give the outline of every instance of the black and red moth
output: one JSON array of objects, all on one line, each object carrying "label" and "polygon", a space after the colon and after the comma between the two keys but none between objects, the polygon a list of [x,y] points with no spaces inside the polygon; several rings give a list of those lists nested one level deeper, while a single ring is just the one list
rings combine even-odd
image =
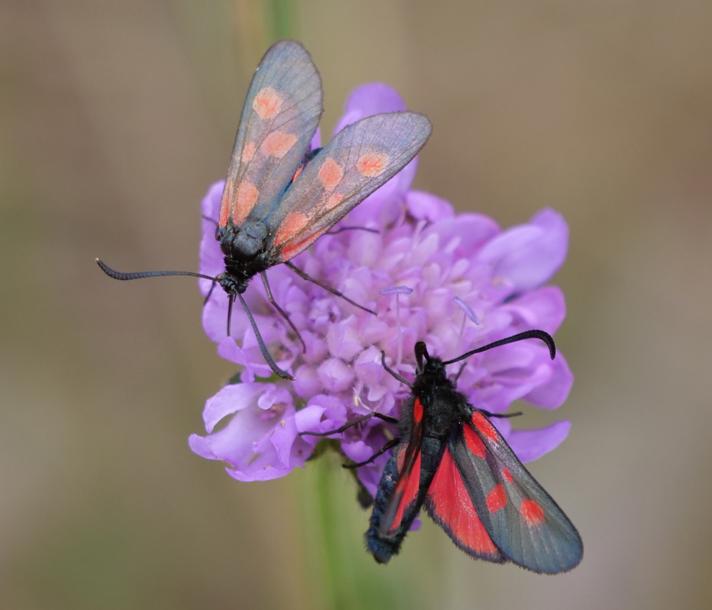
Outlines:
[{"label": "black and red moth", "polygon": [[185,271],[118,272],[97,258],[99,267],[113,279],[129,280],[160,276],[183,275],[206,278],[221,286],[228,296],[230,313],[234,299],[239,300],[249,319],[263,356],[275,374],[285,378],[292,378],[279,368],[267,349],[243,296],[251,277],[260,273],[270,302],[298,336],[298,332],[283,309],[273,300],[265,270],[277,264],[285,263],[302,277],[364,309],[334,289],[315,280],[289,262],[339,221],[353,208],[411,161],[429,137],[432,125],[424,115],[408,112],[385,113],[367,117],[344,128],[322,150],[310,151],[310,145],[323,111],[321,79],[309,53],[296,41],[280,41],[267,50],[253,77],[244,104],[224,187],[216,233],[224,257],[225,271],[216,277]]},{"label": "black and red moth", "polygon": [[[425,343],[419,342],[414,346],[417,365],[415,382],[411,383],[386,365],[384,353],[381,360],[386,371],[411,388],[412,395],[399,420],[377,415],[387,421],[398,421],[400,433],[368,460],[348,467],[358,467],[366,464],[392,447],[393,452],[384,469],[375,498],[366,539],[368,549],[379,563],[385,563],[398,552],[405,537],[422,506],[443,529],[458,547],[473,557],[499,563],[510,561],[533,572],[554,574],[571,570],[581,561],[583,550],[582,541],[575,527],[555,502],[526,469],[491,422],[491,417],[503,417],[472,406],[456,388],[457,376],[452,380],[446,376],[446,366],[493,348],[518,341],[535,338],[546,342],[553,360],[555,356],[555,345],[552,337],[544,331],[531,330],[485,345],[446,362],[429,355]],[[338,429],[343,430],[356,421]]]}]

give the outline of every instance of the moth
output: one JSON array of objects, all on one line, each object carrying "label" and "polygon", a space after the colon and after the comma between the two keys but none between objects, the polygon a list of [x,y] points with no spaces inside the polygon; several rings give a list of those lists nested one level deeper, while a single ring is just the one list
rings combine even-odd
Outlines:
[{"label": "moth", "polygon": [[[555,357],[554,339],[542,330],[530,330],[488,344],[446,361],[430,355],[424,342],[415,344],[416,376],[412,383],[388,366],[382,352],[382,364],[388,373],[411,388],[411,397],[398,419],[374,413],[376,417],[399,425],[399,433],[368,460],[346,466],[356,468],[372,462],[378,456],[393,449],[379,483],[366,536],[367,548],[378,563],[387,563],[397,552],[422,507],[441,526],[456,545],[470,556],[496,563],[510,562],[535,572],[553,574],[571,570],[581,561],[583,552],[582,539],[573,524],[550,496],[527,470],[492,423],[492,418],[513,416],[492,413],[470,405],[465,396],[456,389],[458,374],[451,380],[446,373],[446,367],[480,353],[506,344],[529,339],[539,339],[547,345],[551,358]],[[326,436],[345,430],[371,416],[367,415],[334,430],[318,434]]]},{"label": "moth", "polygon": [[246,96],[227,173],[215,234],[224,255],[225,271],[215,277],[188,271],[165,271],[119,272],[97,258],[98,267],[114,280],[130,280],[164,276],[189,276],[209,279],[213,283],[207,299],[218,284],[228,296],[228,336],[233,301],[239,301],[249,320],[264,359],[277,376],[292,379],[288,373],[279,368],[267,348],[243,295],[253,277],[260,274],[268,300],[300,339],[299,333],[287,314],[273,297],[266,273],[270,267],[283,263],[303,278],[363,309],[375,313],[295,266],[291,260],[336,224],[352,209],[410,162],[426,142],[431,132],[430,121],[423,115],[411,112],[384,113],[367,117],[344,128],[322,149],[311,151],[310,144],[323,111],[323,96],[320,76],[308,52],[296,41],[279,41],[267,51],[254,74]]}]

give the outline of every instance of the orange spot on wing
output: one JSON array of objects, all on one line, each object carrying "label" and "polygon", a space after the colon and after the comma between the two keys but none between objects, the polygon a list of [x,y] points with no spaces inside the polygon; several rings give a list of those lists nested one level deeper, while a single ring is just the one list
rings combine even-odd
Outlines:
[{"label": "orange spot on wing", "polygon": [[502,476],[506,482],[512,482],[513,478],[511,473],[509,469],[505,467],[506,468],[502,468],[501,472]]},{"label": "orange spot on wing", "polygon": [[493,487],[491,491],[487,494],[486,502],[489,512],[493,513],[505,508],[507,501],[507,496],[503,484],[499,483]]},{"label": "orange spot on wing", "polygon": [[281,108],[283,101],[282,97],[271,87],[265,87],[258,92],[254,98],[252,106],[255,111],[261,119],[268,119],[272,118],[278,114]]},{"label": "orange spot on wing", "polygon": [[536,501],[529,499],[523,499],[520,505],[520,512],[527,523],[531,525],[537,525],[544,521],[544,516],[545,514],[543,508]]},{"label": "orange spot on wing", "polygon": [[485,459],[486,453],[484,445],[481,440],[473,430],[468,426],[463,426],[463,433],[467,449],[475,456],[481,459]]},{"label": "orange spot on wing", "polygon": [[281,158],[293,147],[297,140],[296,134],[280,131],[273,131],[266,136],[261,146],[261,149],[265,155]]},{"label": "orange spot on wing", "polygon": [[245,145],[242,152],[242,161],[247,162],[251,161],[254,156],[256,149],[255,143],[249,140]]},{"label": "orange spot on wing", "polygon": [[413,413],[413,418],[415,423],[420,423],[422,420],[424,411],[423,406],[420,399],[416,398],[414,402]]},{"label": "orange spot on wing", "polygon": [[259,191],[252,182],[244,181],[237,186],[235,204],[233,214],[233,223],[237,225],[242,223],[252,210],[259,196]]},{"label": "orange spot on wing", "polygon": [[386,153],[373,152],[369,152],[364,154],[357,160],[356,165],[357,170],[364,176],[369,177],[375,177],[380,175],[386,167],[389,161],[389,157]]},{"label": "orange spot on wing", "polygon": [[473,422],[478,430],[480,432],[489,439],[496,442],[498,441],[498,434],[492,425],[482,413],[476,412],[473,416]]},{"label": "orange spot on wing", "polygon": [[333,193],[325,200],[325,205],[326,211],[329,211],[335,207],[344,200],[344,195],[337,193]]},{"label": "orange spot on wing", "polygon": [[329,157],[322,164],[318,172],[318,177],[325,190],[330,191],[334,189],[339,184],[343,178],[344,173],[343,168],[340,164],[333,159]]},{"label": "orange spot on wing", "polygon": [[292,238],[308,225],[309,219],[306,215],[300,212],[292,212],[287,215],[277,231],[274,240],[274,245],[277,246]]},{"label": "orange spot on wing", "polygon": [[294,174],[292,178],[292,182],[296,181],[296,179],[300,176],[303,171],[304,165],[302,165],[298,167]]}]

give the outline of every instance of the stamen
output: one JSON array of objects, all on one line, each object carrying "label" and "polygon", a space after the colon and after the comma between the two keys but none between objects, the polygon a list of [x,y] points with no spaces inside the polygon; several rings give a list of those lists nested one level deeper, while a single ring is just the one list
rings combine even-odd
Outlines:
[{"label": "stamen", "polygon": [[413,293],[413,289],[406,286],[399,286],[394,286],[385,288],[380,291],[383,296],[395,295],[396,320],[398,331],[398,338],[397,349],[396,366],[400,365],[402,358],[402,354],[403,348],[402,343],[403,335],[400,314],[400,295],[404,294],[408,295]]}]

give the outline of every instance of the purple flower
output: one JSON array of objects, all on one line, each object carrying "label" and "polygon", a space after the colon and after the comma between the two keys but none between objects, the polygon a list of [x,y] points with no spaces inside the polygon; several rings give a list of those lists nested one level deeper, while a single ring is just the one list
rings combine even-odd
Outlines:
[{"label": "purple flower", "polygon": [[[564,296],[558,288],[544,285],[565,260],[569,231],[563,218],[553,210],[542,210],[527,223],[503,231],[488,217],[473,213],[456,214],[449,203],[429,193],[410,190],[416,167],[415,160],[350,213],[344,224],[375,228],[379,232],[349,231],[324,236],[292,262],[360,303],[378,311],[375,317],[299,278],[283,264],[267,271],[275,298],[288,313],[307,344],[305,353],[293,333],[267,302],[261,282],[253,281],[245,294],[266,341],[280,367],[291,371],[295,381],[259,381],[270,376],[246,317],[234,311],[231,337],[226,336],[227,296],[216,289],[203,311],[204,332],[217,344],[218,354],[240,367],[242,383],[224,387],[205,404],[206,436],[191,435],[190,447],[201,456],[225,462],[229,475],[244,481],[281,477],[308,459],[318,439],[297,433],[330,430],[371,411],[396,416],[409,391],[384,371],[379,360],[383,349],[391,366],[407,377],[414,375],[414,343],[424,339],[431,353],[449,359],[471,348],[534,327],[554,333],[565,318]],[[551,362],[545,347],[533,341],[508,345],[470,358],[457,384],[474,405],[499,413],[506,411],[514,400],[523,399],[544,410],[557,408],[566,400],[573,378],[562,354]],[[508,419],[495,421],[523,461],[535,460],[561,444],[571,425],[563,420],[537,430],[512,430]],[[338,129],[368,114],[404,109],[404,103],[395,91],[381,83],[359,87],[349,99]],[[344,455],[355,461],[366,460],[386,442],[386,424],[375,417],[337,437]],[[204,220],[200,256],[200,272],[213,276],[223,271],[222,255],[214,235],[214,223]],[[373,494],[386,459],[386,455],[358,471],[361,480]],[[202,203],[202,214],[217,219],[222,182],[211,187]],[[201,293],[207,294],[209,281],[200,280]]]}]

